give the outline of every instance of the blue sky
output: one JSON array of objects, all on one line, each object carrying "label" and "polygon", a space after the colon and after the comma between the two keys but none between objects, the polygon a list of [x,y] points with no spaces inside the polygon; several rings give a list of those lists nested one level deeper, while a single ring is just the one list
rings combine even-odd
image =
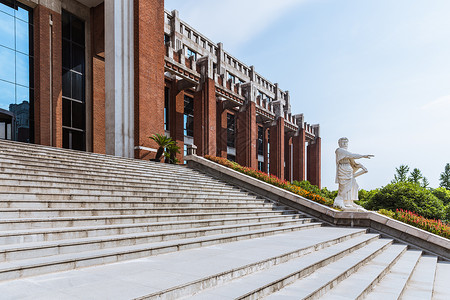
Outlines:
[{"label": "blue sky", "polygon": [[181,18],[215,42],[222,42],[227,51],[248,65],[254,65],[257,72],[273,82],[279,82],[280,88],[290,91],[293,113],[304,113],[308,123],[321,125],[322,149],[322,185],[332,189],[337,189],[334,179],[335,170],[334,153],[339,138],[345,136],[350,139],[349,151],[362,154],[375,154],[375,159],[360,161],[369,169],[369,173],[358,178],[360,188],[371,189],[386,185],[392,179],[396,168],[401,164],[407,164],[412,168],[419,168],[433,187],[439,186],[439,175],[450,160],[450,2],[445,0],[285,0],[281,1],[263,0],[224,0],[220,1],[200,0],[165,0],[166,10],[178,9]]}]

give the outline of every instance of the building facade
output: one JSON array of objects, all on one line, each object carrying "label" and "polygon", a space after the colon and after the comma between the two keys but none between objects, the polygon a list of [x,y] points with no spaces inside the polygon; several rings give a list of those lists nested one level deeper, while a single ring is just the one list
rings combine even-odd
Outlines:
[{"label": "building facade", "polygon": [[[0,138],[93,152],[145,159],[154,158],[157,146],[148,138],[155,133],[170,135],[184,150],[190,145],[197,145],[197,154],[226,157],[243,165],[269,173],[288,180],[308,180],[320,186],[320,139],[319,126],[306,123],[302,114],[292,114],[289,93],[256,72],[254,66],[248,66],[227,52],[221,43],[215,43],[181,20],[177,11],[164,11],[164,1],[150,0],[0,0],[0,20],[5,28],[0,36],[0,92]],[[184,152],[177,157],[182,162]]]}]

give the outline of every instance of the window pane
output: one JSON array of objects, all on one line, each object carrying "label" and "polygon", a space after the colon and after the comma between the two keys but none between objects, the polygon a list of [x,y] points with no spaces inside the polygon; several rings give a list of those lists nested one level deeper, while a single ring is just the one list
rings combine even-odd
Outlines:
[{"label": "window pane", "polygon": [[83,80],[83,76],[79,74],[72,72],[72,98],[77,100],[84,101],[84,93]]},{"label": "window pane", "polygon": [[16,82],[15,81],[15,53],[14,51],[1,46],[0,47],[0,79],[8,81],[12,83]]},{"label": "window pane", "polygon": [[84,22],[79,19],[75,17],[72,17],[72,41],[73,41],[81,45],[83,45],[85,44],[84,37]]},{"label": "window pane", "polygon": [[84,108],[84,104],[73,101],[72,102],[72,127],[75,128],[84,130],[85,129],[85,125],[84,114],[85,116]]},{"label": "window pane", "polygon": [[71,131],[72,137],[72,149],[77,150],[83,150],[85,149],[84,142],[84,133],[82,132],[75,131]]},{"label": "window pane", "polygon": [[11,83],[10,83],[0,80],[0,92],[1,90],[0,97],[0,108],[9,111],[9,105],[15,103],[15,85]]},{"label": "window pane", "polygon": [[63,13],[62,16],[62,32],[63,38],[70,39],[70,15],[66,13]]},{"label": "window pane", "polygon": [[29,121],[30,117],[29,102],[25,101],[17,104],[10,105],[10,111],[14,113],[15,117],[15,140],[22,142],[29,142]]},{"label": "window pane", "polygon": [[63,126],[71,127],[71,101],[66,99],[63,99],[63,105],[62,110],[63,114],[62,118]]},{"label": "window pane", "polygon": [[15,48],[14,26],[14,17],[9,15],[2,12],[0,12],[0,45],[13,49]]},{"label": "window pane", "polygon": [[0,4],[0,11],[4,12],[13,16],[14,16],[15,13],[13,0],[2,0]]},{"label": "window pane", "polygon": [[71,64],[70,51],[71,51],[70,46],[70,42],[63,40],[62,47],[62,66],[65,68],[69,69],[71,68]]},{"label": "window pane", "polygon": [[66,97],[71,97],[71,72],[63,69],[62,76],[62,95]]},{"label": "window pane", "polygon": [[74,70],[81,73],[84,73],[84,63],[85,57],[84,48],[74,45],[72,45],[72,70]]},{"label": "window pane", "polygon": [[5,139],[6,137],[6,123],[4,122],[0,122],[0,139]]},{"label": "window pane", "polygon": [[30,79],[30,69],[29,56],[23,54],[18,52],[16,52],[16,83],[24,86],[29,87]]},{"label": "window pane", "polygon": [[30,47],[29,24],[23,21],[17,19],[15,20],[16,26],[16,50],[21,52],[25,54],[29,54]]},{"label": "window pane", "polygon": [[30,12],[27,10],[21,7],[18,7],[15,14],[16,18],[20,19],[26,22],[31,23]]},{"label": "window pane", "polygon": [[29,88],[17,85],[16,86],[16,103],[19,104],[23,102],[24,101],[30,102],[30,90]]}]

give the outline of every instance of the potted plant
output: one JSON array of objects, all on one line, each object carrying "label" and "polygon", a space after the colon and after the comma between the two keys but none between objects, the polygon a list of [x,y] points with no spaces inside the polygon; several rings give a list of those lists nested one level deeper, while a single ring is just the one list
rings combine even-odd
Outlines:
[{"label": "potted plant", "polygon": [[179,163],[178,159],[176,158],[176,154],[180,153],[180,147],[174,143],[172,144],[171,144],[166,147],[166,151],[164,154],[166,159],[165,162],[167,163],[174,164]]}]

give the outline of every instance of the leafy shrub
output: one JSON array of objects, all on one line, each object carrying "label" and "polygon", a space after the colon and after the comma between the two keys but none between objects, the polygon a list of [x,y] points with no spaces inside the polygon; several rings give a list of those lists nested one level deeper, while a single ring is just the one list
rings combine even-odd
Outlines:
[{"label": "leafy shrub", "polygon": [[368,190],[361,189],[360,191],[359,189],[358,195],[359,201],[364,202],[369,201],[378,191],[378,189],[374,190],[366,191]]},{"label": "leafy shrub", "polygon": [[377,212],[388,217],[392,218],[394,217],[396,213],[390,210],[385,209],[381,209]]},{"label": "leafy shrub", "polygon": [[399,182],[397,183],[391,183],[377,191],[369,200],[363,203],[363,206],[367,209],[372,210],[387,209],[392,210],[401,209],[415,212],[427,218],[442,219],[444,218],[444,204],[428,190],[416,184],[407,182]]},{"label": "leafy shrub", "polygon": [[440,187],[433,190],[432,189],[432,194],[442,201],[446,205],[450,203],[450,190],[445,189],[447,188]]}]

